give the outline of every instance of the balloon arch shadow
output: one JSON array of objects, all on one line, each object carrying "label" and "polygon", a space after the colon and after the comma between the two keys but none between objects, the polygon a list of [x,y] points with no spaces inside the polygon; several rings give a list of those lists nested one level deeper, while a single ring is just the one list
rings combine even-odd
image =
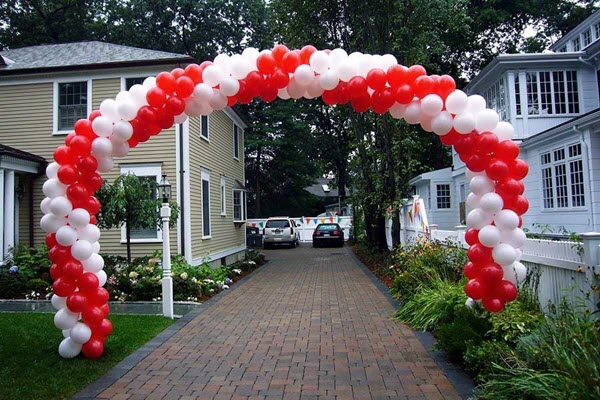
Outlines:
[{"label": "balloon arch shadow", "polygon": [[310,45],[293,51],[280,44],[270,50],[245,49],[242,54],[218,56],[213,60],[161,73],[104,102],[86,118],[77,121],[74,130],[54,152],[54,161],[47,168],[47,181],[43,184],[42,218],[40,224],[45,233],[52,265],[50,272],[54,281],[52,303],[57,310],[54,321],[65,337],[59,346],[59,355],[65,358],[76,357],[81,351],[88,359],[102,356],[106,337],[112,333],[112,323],[107,319],[109,310],[103,259],[99,254],[100,231],[96,225],[96,216],[102,204],[93,196],[103,183],[100,175],[113,169],[113,157],[125,157],[132,148],[189,117],[196,117],[240,103],[248,104],[257,96],[267,103],[277,99],[321,98],[327,105],[348,104],[357,112],[387,113],[410,124],[419,124],[424,130],[437,134],[445,145],[452,145],[467,167],[466,174],[471,192],[466,200],[470,210],[467,219],[468,260],[463,273],[470,279],[465,287],[469,305],[479,301],[488,311],[497,312],[517,297],[517,285],[524,277],[527,269],[519,262],[525,239],[521,217],[528,209],[522,180],[528,173],[528,165],[518,158],[520,148],[512,139],[515,130],[509,123],[500,121],[496,111],[486,108],[486,101],[479,95],[468,96],[457,88],[451,76],[428,75],[422,66],[402,67],[392,55],[348,54],[341,49],[319,51]]}]

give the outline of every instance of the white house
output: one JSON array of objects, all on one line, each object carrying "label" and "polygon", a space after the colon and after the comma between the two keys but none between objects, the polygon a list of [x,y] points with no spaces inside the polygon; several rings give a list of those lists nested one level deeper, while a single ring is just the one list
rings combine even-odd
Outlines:
[{"label": "white house", "polygon": [[[525,178],[526,194],[531,207],[524,217],[524,227],[539,232],[542,226],[548,226],[555,233],[563,227],[569,231],[583,232],[600,230],[600,12],[594,12],[590,17],[551,46],[548,52],[532,54],[509,54],[499,56],[484,68],[464,89],[469,94],[480,94],[485,98],[489,107],[495,109],[503,120],[510,122],[516,128],[516,139],[521,141],[521,157],[530,164],[530,174]],[[420,175],[410,181],[418,194],[425,198],[430,222],[439,225],[440,229],[450,229],[464,221],[466,196],[468,192],[465,175],[465,166],[454,151],[452,167]]]}]

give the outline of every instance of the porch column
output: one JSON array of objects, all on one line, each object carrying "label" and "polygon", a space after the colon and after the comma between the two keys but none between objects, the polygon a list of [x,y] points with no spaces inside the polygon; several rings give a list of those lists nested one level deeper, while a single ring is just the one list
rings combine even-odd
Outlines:
[{"label": "porch column", "polygon": [[5,255],[10,247],[14,247],[15,243],[15,172],[10,170],[5,170],[4,177],[4,247],[3,254]]},{"label": "porch column", "polygon": [[4,206],[4,184],[5,170],[0,168],[0,249],[2,252],[2,257],[3,259],[5,254],[4,249],[4,230],[5,225],[4,212],[5,207]]}]

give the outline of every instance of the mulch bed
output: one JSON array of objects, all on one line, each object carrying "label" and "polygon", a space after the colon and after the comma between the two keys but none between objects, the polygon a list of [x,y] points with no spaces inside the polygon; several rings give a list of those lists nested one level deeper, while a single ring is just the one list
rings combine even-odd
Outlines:
[{"label": "mulch bed", "polygon": [[388,257],[385,253],[375,254],[371,252],[364,252],[362,247],[356,244],[355,244],[350,247],[354,253],[367,268],[381,281],[389,288],[391,288],[393,284],[393,278],[387,271],[387,267],[389,263]]}]

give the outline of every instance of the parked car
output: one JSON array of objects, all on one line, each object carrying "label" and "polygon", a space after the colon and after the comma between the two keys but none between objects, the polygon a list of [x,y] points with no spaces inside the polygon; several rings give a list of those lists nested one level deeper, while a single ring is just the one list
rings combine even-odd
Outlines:
[{"label": "parked car", "polygon": [[319,247],[326,244],[335,245],[342,247],[344,243],[344,233],[342,229],[339,224],[335,223],[325,223],[317,225],[313,233],[313,247]]},{"label": "parked car", "polygon": [[263,233],[263,243],[265,249],[277,244],[287,244],[294,248],[299,244],[299,231],[297,226],[291,218],[287,217],[273,217],[268,219],[267,219]]}]

